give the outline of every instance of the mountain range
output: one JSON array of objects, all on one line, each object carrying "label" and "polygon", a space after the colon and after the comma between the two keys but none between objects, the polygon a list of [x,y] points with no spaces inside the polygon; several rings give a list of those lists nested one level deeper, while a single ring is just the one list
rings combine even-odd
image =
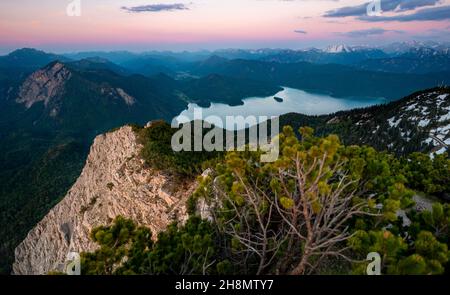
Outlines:
[{"label": "mountain range", "polygon": [[447,152],[450,145],[450,87],[440,87],[417,92],[389,104],[339,112],[332,114],[320,116],[309,116],[293,113],[281,116],[281,125],[291,125],[295,127],[308,126],[314,127],[318,135],[338,134],[345,144],[369,145],[379,150],[402,156],[415,152],[429,153],[431,156]]},{"label": "mountain range", "polygon": [[[148,123],[145,128],[134,126],[125,126],[97,137],[92,146],[82,173],[63,199],[46,214],[33,228],[22,242],[16,248],[13,269],[15,274],[44,274],[54,271],[62,271],[66,253],[74,250],[79,252],[94,251],[97,247],[90,237],[90,233],[96,226],[110,223],[113,216],[119,215],[134,220],[138,223],[151,229],[153,233],[160,233],[174,221],[183,224],[188,217],[189,198],[199,186],[199,181],[209,176],[215,168],[208,168],[198,178],[186,176],[180,178],[175,174],[170,172],[169,167],[158,168],[143,160],[143,142],[139,134],[146,132],[158,137],[164,125],[170,129],[168,124],[160,121]],[[331,133],[338,134],[346,144],[367,144],[402,156],[419,150],[433,155],[445,153],[450,142],[450,88],[435,88],[413,94],[398,101],[386,105],[336,113],[324,116],[306,116],[299,114],[288,114],[281,117],[281,125],[302,126],[314,126],[317,134],[326,135]],[[205,202],[201,202],[196,208],[202,218],[209,219],[211,207]],[[380,169],[380,173],[393,168],[382,162],[370,163]],[[431,207],[430,201],[419,199],[415,196],[418,203],[415,208],[422,206]],[[450,196],[446,193],[438,195],[443,200],[450,200]],[[450,177],[449,173],[440,176],[444,181]],[[165,140],[159,144],[166,144]]]},{"label": "mountain range", "polygon": [[274,95],[283,86],[330,94],[336,97],[383,97],[393,102],[387,105],[320,116],[307,116],[300,114],[289,114],[281,117],[282,125],[308,126],[315,127],[318,134],[338,133],[347,144],[367,144],[400,155],[416,151],[431,153],[442,153],[447,150],[449,142],[449,89],[440,85],[450,85],[450,57],[444,45],[418,44],[402,45],[393,49],[358,47],[339,45],[323,50],[314,49],[304,50],[267,49],[255,50],[226,50],[191,52],[150,52],[139,54],[127,52],[91,52],[64,54],[53,54],[33,49],[20,49],[0,58],[0,221],[9,226],[0,228],[0,258],[1,272],[9,272],[14,249],[30,230],[65,194],[79,176],[93,140],[97,135],[130,123],[142,125],[154,119],[171,120],[192,102],[206,107],[213,102],[240,105],[245,97]]},{"label": "mountain range", "polygon": [[[2,186],[0,193],[1,220],[10,224],[0,230],[2,259],[1,265],[9,265],[12,251],[18,237],[23,237],[32,225],[36,223],[63,195],[79,174],[92,141],[96,135],[128,123],[143,124],[152,119],[164,119],[169,121],[186,107],[188,102],[194,102],[207,107],[212,100],[208,99],[209,93],[215,93],[214,101],[241,105],[243,98],[255,95],[272,95],[281,90],[276,84],[212,75],[198,79],[192,78],[180,81],[162,73],[149,77],[137,74],[123,75],[122,68],[104,60],[94,59],[85,59],[78,61],[51,61],[56,57],[52,55],[45,60],[51,62],[40,69],[30,72],[41,64],[20,67],[12,75],[8,67],[3,68],[2,95],[0,102],[0,133],[1,151],[0,182]],[[27,63],[27,59],[17,59],[18,64]]]}]

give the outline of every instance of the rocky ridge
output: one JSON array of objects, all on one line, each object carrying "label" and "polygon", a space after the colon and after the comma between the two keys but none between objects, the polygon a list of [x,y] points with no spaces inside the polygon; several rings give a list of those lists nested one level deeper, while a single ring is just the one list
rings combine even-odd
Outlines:
[{"label": "rocky ridge", "polygon": [[61,271],[67,254],[71,252],[93,251],[97,246],[90,240],[89,235],[93,228],[101,225],[110,224],[115,217],[120,215],[133,220],[139,225],[148,226],[154,234],[164,230],[168,224],[176,220],[183,222],[187,219],[186,201],[195,189],[197,185],[195,180],[177,180],[172,176],[160,171],[155,171],[145,166],[139,154],[142,147],[138,142],[135,134],[130,126],[126,126],[114,131],[97,137],[92,146],[84,168],[79,178],[61,202],[54,207],[29,233],[25,239],[15,250],[15,261],[13,265],[13,274],[42,274],[57,270]]},{"label": "rocky ridge", "polygon": [[339,112],[335,115],[325,116],[328,126],[343,124],[350,121],[349,128],[342,137],[347,138],[346,144],[367,144],[399,155],[403,155],[418,151],[428,153],[432,156],[447,152],[450,144],[450,88],[442,87],[415,93],[398,101],[385,105],[371,107],[364,109]]},{"label": "rocky ridge", "polygon": [[43,101],[46,107],[49,102],[63,94],[65,82],[71,78],[71,71],[65,67],[65,65],[59,62],[55,62],[42,69],[35,72],[26,79],[20,88],[16,102],[19,103],[24,104],[26,108],[32,107],[35,103]]}]

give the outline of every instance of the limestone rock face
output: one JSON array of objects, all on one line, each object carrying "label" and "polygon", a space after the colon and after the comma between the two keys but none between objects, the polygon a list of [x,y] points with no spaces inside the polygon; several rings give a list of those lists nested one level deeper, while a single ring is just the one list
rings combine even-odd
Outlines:
[{"label": "limestone rock face", "polygon": [[128,94],[122,89],[121,88],[117,88],[116,90],[118,94],[124,101],[128,106],[131,106],[135,104],[136,103],[136,99]]},{"label": "limestone rock face", "polygon": [[65,82],[71,77],[71,73],[61,62],[56,62],[43,69],[37,71],[32,74],[24,81],[19,90],[19,94],[15,102],[24,104],[26,108],[30,108],[34,104],[43,101],[46,107],[50,101],[60,96],[64,90]]},{"label": "limestone rock face", "polygon": [[96,245],[90,240],[89,235],[93,228],[102,225],[110,224],[115,217],[120,215],[133,220],[140,225],[148,226],[152,231],[155,237],[157,233],[165,229],[167,225],[175,220],[183,222],[187,219],[186,201],[198,185],[195,180],[175,180],[172,176],[163,172],[158,172],[144,166],[139,154],[141,148],[131,127],[126,126],[114,131],[97,137],[92,146],[84,168],[79,178],[61,202],[54,207],[29,233],[26,238],[15,250],[15,260],[12,271],[16,274],[44,274],[53,270],[61,270],[68,253],[73,251],[77,252],[92,251],[96,249]]}]

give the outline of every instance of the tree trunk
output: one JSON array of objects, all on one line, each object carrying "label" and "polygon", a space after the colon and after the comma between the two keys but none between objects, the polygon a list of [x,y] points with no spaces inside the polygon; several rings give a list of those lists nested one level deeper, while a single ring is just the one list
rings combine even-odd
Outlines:
[{"label": "tree trunk", "polygon": [[305,250],[302,256],[300,263],[292,270],[290,274],[293,275],[303,275],[305,271],[305,269],[309,256],[309,252],[310,252],[308,248],[305,248]]}]

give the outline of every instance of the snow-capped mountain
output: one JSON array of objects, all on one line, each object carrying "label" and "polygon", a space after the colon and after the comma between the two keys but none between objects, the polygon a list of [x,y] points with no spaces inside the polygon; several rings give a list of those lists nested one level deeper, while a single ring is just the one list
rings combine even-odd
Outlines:
[{"label": "snow-capped mountain", "polygon": [[369,145],[380,151],[385,151],[398,155],[405,155],[415,152],[422,152],[427,153],[432,157],[438,154],[449,153],[450,141],[450,87],[441,87],[417,92],[397,101],[388,104],[340,112],[333,114],[314,117],[297,114],[288,114],[281,117],[281,125],[288,124],[295,128],[307,125],[314,128],[318,134],[337,134],[346,145]]},{"label": "snow-capped mountain", "polygon": [[407,42],[398,42],[383,46],[380,47],[380,49],[389,54],[393,56],[398,56],[410,52],[418,51],[431,53],[431,54],[435,53],[439,54],[440,53],[448,53],[450,50],[450,43],[446,43],[430,41],[421,42],[419,41],[411,41]]},{"label": "snow-capped mountain", "polygon": [[432,156],[449,151],[450,141],[450,88],[442,87],[415,93],[398,101],[382,106],[378,106],[358,111],[342,112],[328,121],[329,124],[351,120],[353,124],[347,135],[350,143],[367,144],[374,146],[380,150],[386,150],[398,154],[408,154],[415,151],[427,152]]},{"label": "snow-capped mountain", "polygon": [[353,52],[354,50],[353,48],[347,45],[341,44],[337,44],[339,45],[331,45],[327,47],[324,51],[324,52],[331,53],[336,53],[349,52]]}]

